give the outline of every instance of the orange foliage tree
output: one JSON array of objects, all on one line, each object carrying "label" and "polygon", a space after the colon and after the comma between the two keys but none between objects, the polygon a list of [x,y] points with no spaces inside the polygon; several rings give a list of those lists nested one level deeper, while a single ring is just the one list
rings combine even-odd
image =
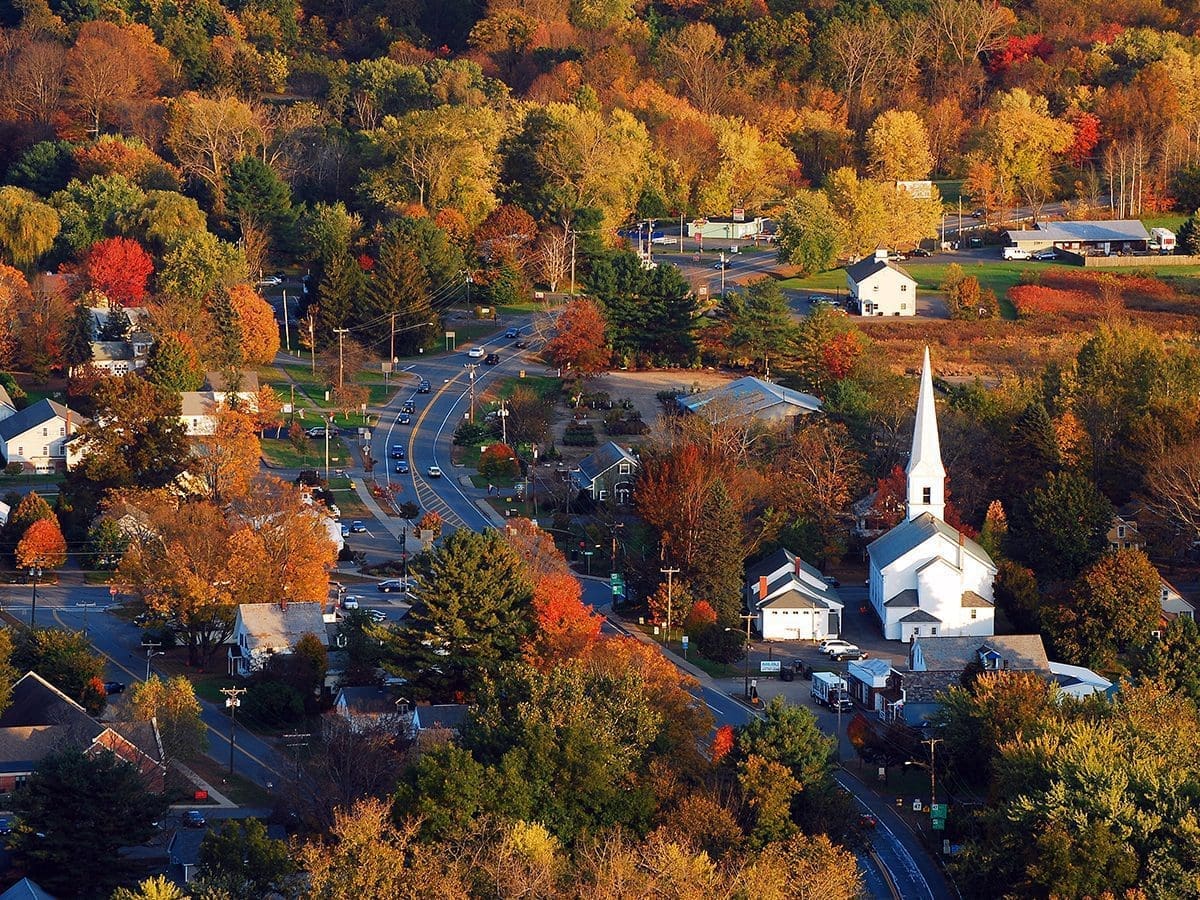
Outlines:
[{"label": "orange foliage tree", "polygon": [[211,498],[218,502],[231,500],[245,495],[259,467],[261,448],[257,435],[257,426],[254,418],[237,410],[221,406],[216,413],[216,425],[211,434],[196,437],[194,468],[207,485]]},{"label": "orange foliage tree", "polygon": [[65,564],[67,557],[67,549],[64,537],[56,519],[38,519],[30,525],[16,547],[16,561],[19,568],[41,567],[47,569],[57,569]]},{"label": "orange foliage tree", "polygon": [[735,734],[732,726],[727,724],[719,727],[713,736],[710,753],[712,764],[718,764],[732,751],[735,741]]},{"label": "orange foliage tree", "polygon": [[535,627],[527,652],[530,662],[542,668],[551,667],[565,661],[583,656],[599,637],[602,620],[593,610],[583,603],[580,583],[574,575],[566,573],[545,574],[536,581],[532,598],[532,609]]},{"label": "orange foliage tree", "polygon": [[598,374],[606,368],[611,356],[606,337],[607,323],[598,305],[590,299],[583,298],[571,302],[562,312],[557,321],[555,334],[545,346],[544,355],[554,365],[585,376]]},{"label": "orange foliage tree", "polygon": [[570,574],[570,570],[565,558],[553,541],[551,535],[526,517],[510,520],[506,525],[504,532],[507,542],[519,555],[530,581],[536,583],[545,576],[552,575]]},{"label": "orange foliage tree", "polygon": [[443,526],[443,519],[441,515],[435,511],[431,510],[427,510],[418,522],[417,527],[419,531],[432,531],[435,540],[440,536]]},{"label": "orange foliage tree", "polygon": [[490,445],[481,453],[478,466],[479,473],[486,476],[513,477],[520,473],[520,466],[516,459],[514,450],[506,444],[497,442]]},{"label": "orange foliage tree", "polygon": [[148,280],[154,269],[152,258],[136,241],[121,237],[114,237],[95,242],[89,251],[85,263],[85,271],[93,287],[101,292],[113,303],[125,307],[140,307],[144,300]]},{"label": "orange foliage tree", "polygon": [[241,350],[246,365],[264,365],[273,361],[280,348],[279,327],[271,306],[249,285],[239,284],[229,290],[229,300],[238,318],[240,328]]},{"label": "orange foliage tree", "polygon": [[684,621],[684,629],[690,634],[695,634],[716,624],[717,616],[712,606],[705,600],[698,600],[693,604]]}]

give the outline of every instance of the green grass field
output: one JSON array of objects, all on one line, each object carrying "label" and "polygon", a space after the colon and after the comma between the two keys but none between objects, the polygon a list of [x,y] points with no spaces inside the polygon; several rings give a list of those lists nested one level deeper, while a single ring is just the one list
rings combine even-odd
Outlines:
[{"label": "green grass field", "polygon": [[334,501],[338,506],[343,520],[364,519],[371,518],[373,513],[362,500],[347,477],[332,477],[329,482],[329,490],[334,494]]},{"label": "green grass field", "polygon": [[552,402],[557,400],[562,390],[561,379],[548,376],[527,376],[525,378],[511,377],[503,379],[492,387],[489,391],[489,396],[508,399],[519,385],[533,390],[540,399]]}]

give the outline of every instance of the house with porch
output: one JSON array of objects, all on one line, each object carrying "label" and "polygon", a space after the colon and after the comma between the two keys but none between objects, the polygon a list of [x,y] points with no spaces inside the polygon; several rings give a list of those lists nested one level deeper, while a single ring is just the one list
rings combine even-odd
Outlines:
[{"label": "house with porch", "polygon": [[323,603],[315,602],[296,602],[283,605],[272,603],[239,604],[228,652],[228,670],[230,675],[246,677],[262,669],[274,654],[290,654],[299,640],[306,634],[313,634],[325,645],[329,644]]},{"label": "house with porch", "polygon": [[570,474],[571,485],[578,491],[586,494],[595,502],[609,502],[622,506],[627,505],[632,501],[634,485],[637,477],[638,460],[631,452],[610,440],[583,459]]},{"label": "house with porch", "polygon": [[828,583],[819,571],[786,549],[782,548],[747,568],[744,599],[749,614],[755,615],[758,632],[764,640],[822,640],[829,637],[836,637],[841,633],[843,604],[835,589]]},{"label": "house with porch", "polygon": [[916,316],[917,282],[904,270],[888,260],[887,250],[880,248],[872,257],[864,259],[846,268],[846,279],[847,289],[853,305],[862,316]]}]

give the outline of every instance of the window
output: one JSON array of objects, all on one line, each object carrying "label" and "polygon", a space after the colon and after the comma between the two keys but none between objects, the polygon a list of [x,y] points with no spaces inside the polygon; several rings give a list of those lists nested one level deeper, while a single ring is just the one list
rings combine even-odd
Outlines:
[{"label": "window", "polygon": [[922,504],[931,504],[931,487],[924,487],[922,490]]},{"label": "window", "polygon": [[17,449],[17,455],[21,457],[24,457],[24,449],[21,445]]},{"label": "window", "polygon": [[49,456],[49,448],[48,444],[43,446],[43,451],[42,455],[45,456]]},{"label": "window", "polygon": [[48,428],[44,426],[43,429],[43,437],[47,437],[49,433]]},{"label": "window", "polygon": [[970,620],[977,620],[977,609],[973,608],[970,611]]},{"label": "window", "polygon": [[619,464],[618,470],[619,474],[623,475],[627,475],[631,473],[631,466],[628,462],[623,462]]},{"label": "window", "polygon": [[937,628],[935,627],[931,627],[930,631],[930,635],[932,636],[936,636],[937,634]]},{"label": "window", "polygon": [[64,437],[66,434],[66,430],[65,425],[60,427],[60,437]]},{"label": "window", "polygon": [[906,292],[907,288],[907,284],[901,284],[900,288],[901,292]]},{"label": "window", "polygon": [[905,302],[900,304],[900,309],[902,310],[906,310],[907,306]]},{"label": "window", "polygon": [[1126,535],[1126,526],[1120,525],[1118,528],[1118,537],[1123,539]]},{"label": "window", "polygon": [[921,630],[919,626],[913,626],[912,637],[920,636]]}]

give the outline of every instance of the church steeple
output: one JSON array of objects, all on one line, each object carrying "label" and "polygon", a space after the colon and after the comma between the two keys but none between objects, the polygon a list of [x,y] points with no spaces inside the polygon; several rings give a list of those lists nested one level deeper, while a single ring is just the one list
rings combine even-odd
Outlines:
[{"label": "church steeple", "polygon": [[939,519],[944,519],[945,503],[945,470],[941,458],[929,350],[926,346],[917,405],[911,453],[906,470],[907,478],[907,501],[908,519],[912,520],[927,512]]}]

